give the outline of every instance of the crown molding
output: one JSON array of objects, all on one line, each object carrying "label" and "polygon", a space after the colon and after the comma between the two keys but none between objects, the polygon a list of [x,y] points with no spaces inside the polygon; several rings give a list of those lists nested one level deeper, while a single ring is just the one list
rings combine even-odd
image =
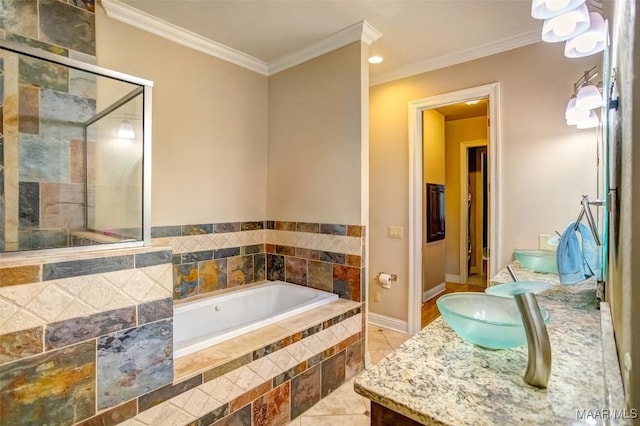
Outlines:
[{"label": "crown molding", "polygon": [[361,39],[365,44],[369,45],[381,38],[383,34],[376,29],[370,24],[365,20],[361,21],[362,25],[362,34]]},{"label": "crown molding", "polygon": [[385,73],[379,75],[371,80],[370,86],[374,86],[395,80],[443,68],[465,62],[499,53],[531,44],[541,41],[539,28],[494,42],[488,43],[484,45],[448,54],[442,56],[419,62]]},{"label": "crown molding", "polygon": [[193,49],[248,69],[263,75],[268,75],[268,63],[247,54],[201,36],[139,10],[117,0],[102,0],[102,4],[109,17]]},{"label": "crown molding", "polygon": [[283,56],[269,63],[194,33],[141,11],[118,0],[102,0],[102,4],[109,17],[204,53],[232,63],[263,75],[269,76],[359,40],[367,44],[371,44],[383,35],[364,20],[343,29],[314,44],[292,53]]},{"label": "crown molding", "polygon": [[338,31],[324,39],[309,46],[281,57],[269,63],[268,68],[268,75],[272,75],[312,59],[356,41],[361,41],[369,45],[383,35],[367,22],[364,20]]}]

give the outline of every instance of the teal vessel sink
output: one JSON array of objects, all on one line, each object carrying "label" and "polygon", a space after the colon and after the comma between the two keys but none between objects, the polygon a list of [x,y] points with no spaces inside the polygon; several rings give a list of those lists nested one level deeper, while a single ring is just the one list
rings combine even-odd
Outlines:
[{"label": "teal vessel sink", "polygon": [[536,294],[540,293],[552,287],[552,283],[545,281],[520,281],[516,282],[510,282],[489,287],[485,289],[485,293],[505,297],[511,297],[517,294],[528,292]]},{"label": "teal vessel sink", "polygon": [[551,250],[516,249],[514,252],[515,259],[524,267],[534,272],[549,273],[557,273],[556,252]]},{"label": "teal vessel sink", "polygon": [[[445,322],[463,339],[478,346],[489,349],[508,349],[526,345],[526,337],[520,313],[513,298],[502,297],[486,293],[466,292],[446,294],[437,299],[436,303]],[[549,319],[549,313],[540,307],[541,315],[546,325]]]}]

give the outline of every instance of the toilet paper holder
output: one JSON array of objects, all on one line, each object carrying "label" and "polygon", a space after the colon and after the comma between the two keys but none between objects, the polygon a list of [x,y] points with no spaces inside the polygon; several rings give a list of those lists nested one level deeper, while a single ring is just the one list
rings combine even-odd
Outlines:
[{"label": "toilet paper holder", "polygon": [[[396,274],[387,274],[389,275],[390,275],[390,280],[393,281],[397,281],[397,276]],[[388,273],[382,272],[381,272],[377,274],[375,278],[377,280],[379,280],[381,274],[386,274]]]}]

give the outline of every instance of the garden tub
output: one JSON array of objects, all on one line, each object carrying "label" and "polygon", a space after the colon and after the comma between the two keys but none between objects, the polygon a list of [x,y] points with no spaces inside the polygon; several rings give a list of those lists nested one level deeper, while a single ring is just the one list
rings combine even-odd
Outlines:
[{"label": "garden tub", "polygon": [[282,320],[336,300],[338,295],[331,293],[281,281],[273,281],[230,292],[174,306],[174,358],[178,358]]}]

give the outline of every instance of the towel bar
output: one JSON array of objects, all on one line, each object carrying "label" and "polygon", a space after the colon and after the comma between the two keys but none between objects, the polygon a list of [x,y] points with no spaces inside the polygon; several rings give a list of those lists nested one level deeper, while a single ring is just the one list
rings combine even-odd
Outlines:
[{"label": "towel bar", "polygon": [[602,246],[598,233],[597,225],[595,222],[590,209],[590,205],[603,205],[605,201],[599,200],[590,202],[587,195],[583,195],[581,202],[582,208],[578,217],[575,223],[575,229],[576,231],[582,219],[586,214],[587,221],[593,236],[595,242],[598,246]]}]

